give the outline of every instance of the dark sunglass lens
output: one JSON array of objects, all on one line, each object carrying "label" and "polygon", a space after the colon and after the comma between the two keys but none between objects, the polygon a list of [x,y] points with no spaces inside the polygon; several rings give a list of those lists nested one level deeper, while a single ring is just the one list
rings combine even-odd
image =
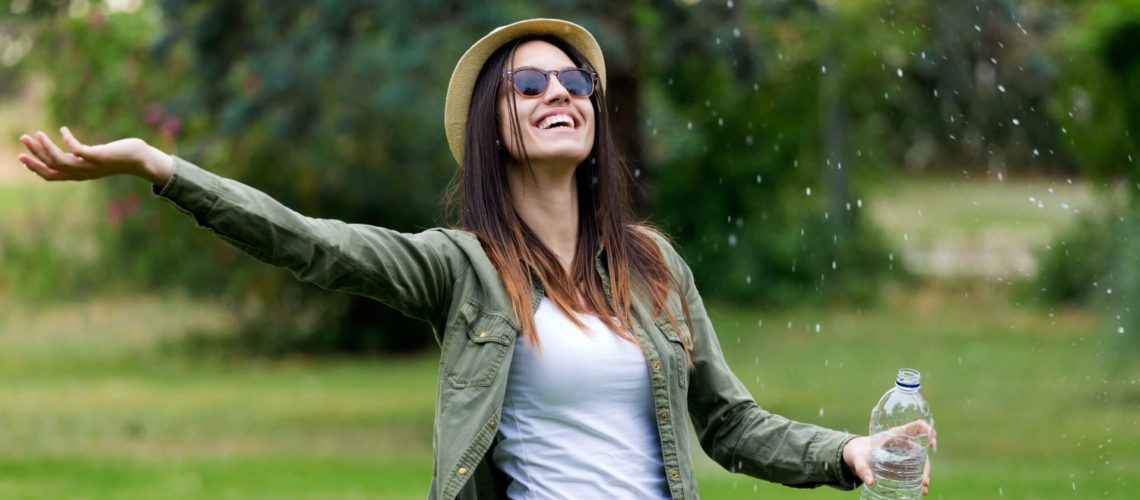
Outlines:
[{"label": "dark sunglass lens", "polygon": [[526,96],[537,96],[542,94],[546,91],[547,81],[546,75],[541,72],[534,70],[521,70],[513,73],[513,83],[518,92]]},{"label": "dark sunglass lens", "polygon": [[567,90],[571,94],[575,96],[582,97],[589,96],[593,90],[593,83],[591,74],[584,70],[570,70],[559,73],[559,81]]}]

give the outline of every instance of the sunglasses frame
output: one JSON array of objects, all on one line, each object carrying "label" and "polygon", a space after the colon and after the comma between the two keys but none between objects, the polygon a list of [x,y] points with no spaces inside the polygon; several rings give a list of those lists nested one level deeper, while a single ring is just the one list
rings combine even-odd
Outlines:
[{"label": "sunglasses frame", "polygon": [[[503,75],[504,78],[514,90],[518,96],[528,98],[543,97],[550,87],[551,75],[552,74],[559,79],[559,84],[565,88],[565,84],[561,79],[562,72],[579,71],[585,72],[589,76],[590,86],[590,90],[588,94],[579,96],[571,92],[567,88],[567,93],[573,97],[588,98],[593,95],[596,90],[598,76],[596,72],[588,68],[575,67],[556,70],[544,70],[532,67],[521,67],[510,70],[506,70]],[[513,80],[513,76],[517,73],[523,71],[532,71],[540,73],[544,75],[546,84],[541,93],[534,95],[528,95],[521,92]]]}]

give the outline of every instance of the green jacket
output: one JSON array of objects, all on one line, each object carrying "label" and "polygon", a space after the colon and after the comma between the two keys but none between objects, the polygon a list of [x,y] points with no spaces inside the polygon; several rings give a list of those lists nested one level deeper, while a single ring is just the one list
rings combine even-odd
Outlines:
[{"label": "green jacket", "polygon": [[[155,193],[237,248],[267,263],[287,268],[299,279],[329,289],[368,296],[430,324],[442,349],[433,434],[434,468],[428,499],[504,499],[505,482],[490,460],[490,449],[496,433],[519,325],[496,270],[473,233],[441,228],[410,235],[379,227],[302,216],[255,189],[208,172],[176,157],[174,175],[165,186],[153,188]],[[728,367],[688,267],[667,241],[658,241],[674,275],[686,293],[693,331],[675,331],[662,316],[652,317],[645,297],[635,297],[633,308],[636,334],[644,352],[650,375],[666,478],[674,499],[698,499],[685,420],[691,420],[704,452],[729,470],[796,487],[832,486],[852,490],[858,481],[842,462],[842,449],[853,435],[792,421],[761,409]],[[689,371],[682,342],[693,342],[696,367]],[[596,254],[596,270],[608,284],[604,251]],[[680,318],[679,299],[669,303]],[[534,305],[543,292],[536,287]]]}]

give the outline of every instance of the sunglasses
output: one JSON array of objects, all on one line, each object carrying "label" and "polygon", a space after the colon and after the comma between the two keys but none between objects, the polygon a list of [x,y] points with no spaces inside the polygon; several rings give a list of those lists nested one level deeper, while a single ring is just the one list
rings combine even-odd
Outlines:
[{"label": "sunglasses", "polygon": [[589,97],[594,91],[596,73],[588,69],[580,68],[547,71],[531,68],[523,68],[504,72],[504,77],[510,82],[517,94],[523,97],[536,97],[544,95],[548,88],[550,75],[555,75],[563,87],[574,97]]}]

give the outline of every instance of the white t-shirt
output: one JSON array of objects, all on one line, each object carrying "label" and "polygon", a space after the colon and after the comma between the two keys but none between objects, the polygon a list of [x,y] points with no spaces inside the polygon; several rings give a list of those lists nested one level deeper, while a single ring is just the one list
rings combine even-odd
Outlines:
[{"label": "white t-shirt", "polygon": [[496,465],[512,479],[507,492],[510,499],[618,499],[629,498],[646,499],[669,498],[655,416],[647,362],[637,345],[618,336],[595,316],[578,316],[588,329],[584,332],[544,296],[534,316],[541,347],[541,354],[520,337],[516,342],[493,459]]}]

